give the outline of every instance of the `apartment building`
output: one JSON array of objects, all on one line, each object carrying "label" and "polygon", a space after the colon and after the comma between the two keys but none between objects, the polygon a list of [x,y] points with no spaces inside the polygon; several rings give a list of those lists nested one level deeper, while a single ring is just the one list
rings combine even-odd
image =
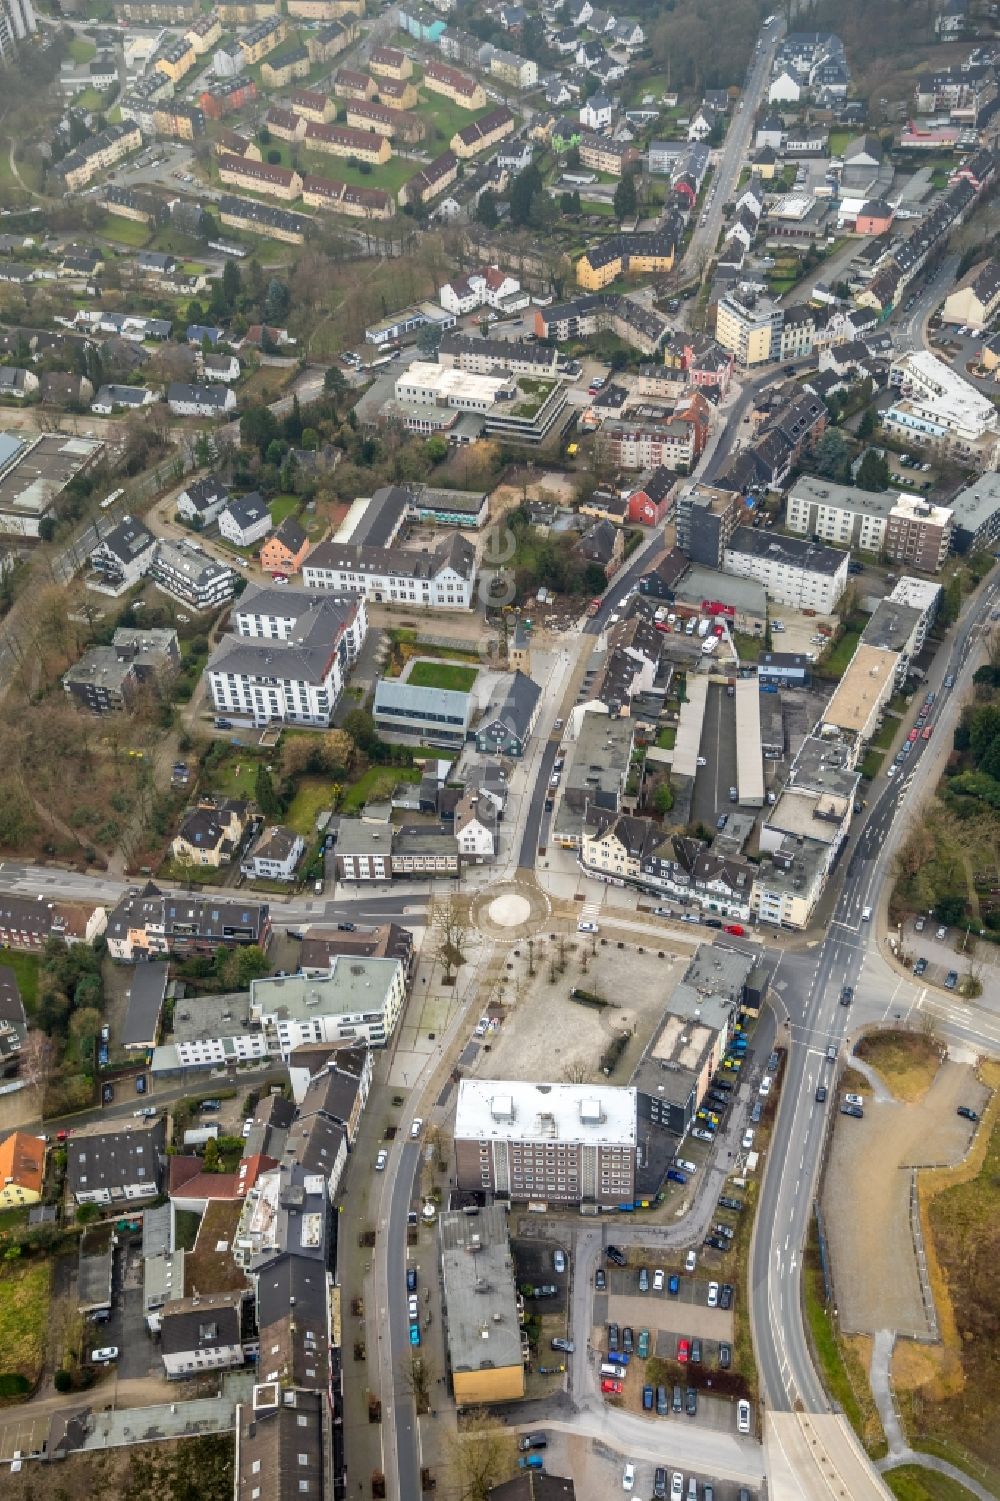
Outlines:
[{"label": "apartment building", "polygon": [[786,502],[786,525],[789,531],[838,546],[879,556],[883,549],[889,512],[897,496],[892,492],[871,492],[809,476],[801,476],[793,485]]},{"label": "apartment building", "polygon": [[255,234],[293,244],[303,244],[307,231],[314,222],[310,217],[281,209],[271,204],[222,194],[217,203],[220,221],[223,226],[244,229]]},{"label": "apartment building", "polygon": [[743,498],[737,491],[717,489],[699,481],[681,489],[676,501],[676,546],[691,562],[710,568],[721,568],[726,549],[747,511]]},{"label": "apartment building", "polygon": [[675,262],[677,246],[676,236],[671,228],[659,231],[616,235],[585,250],[575,264],[575,273],[578,284],[590,291],[599,291],[621,276],[666,273],[672,270]]},{"label": "apartment building", "polygon": [[504,105],[464,127],[454,134],[449,144],[451,152],[458,158],[466,160],[497,145],[514,131],[516,124],[515,116]]},{"label": "apartment building", "polygon": [[533,89],[538,81],[538,68],[536,62],[503,49],[492,48],[488,65],[490,75],[512,87],[521,90]]},{"label": "apartment building", "polygon": [[991,400],[966,381],[951,367],[925,349],[898,357],[890,368],[889,387],[899,394],[893,405],[883,413],[883,425],[903,441],[915,441],[945,455],[975,463],[982,469],[995,468],[1000,449],[998,412]]},{"label": "apartment building", "polygon": [[231,614],[236,633],[225,636],[210,657],[203,674],[217,714],[251,719],[255,726],[280,723],[327,727],[343,691],[349,670],[357,658],[367,634],[367,608],[364,598],[341,601],[304,589],[250,585]]},{"label": "apartment building", "polygon": [[454,1133],[457,1186],[461,1189],[515,1202],[527,1202],[547,1206],[572,1205],[611,1210],[634,1199],[637,1135],[635,1090],[602,1085],[546,1084],[508,1080],[466,1078],[460,1082]]},{"label": "apartment building", "polygon": [[288,33],[287,22],[280,16],[276,15],[255,23],[238,41],[248,67],[259,63],[284,42]]},{"label": "apartment building", "polygon": [[459,163],[457,156],[449,149],[437,157],[425,167],[416,173],[400,188],[397,197],[401,208],[407,204],[425,203],[440,195],[457,179]]},{"label": "apartment building", "polygon": [[130,962],[171,953],[213,953],[219,947],[255,945],[265,949],[270,939],[271,927],[268,905],[255,902],[200,898],[184,893],[162,892],[150,881],[142,888],[129,888],[108,917],[106,932],[109,953],[114,959]]},{"label": "apartment building", "polygon": [[483,86],[475,79],[445,64],[432,60],[425,65],[422,83],[427,92],[441,95],[462,108],[470,110],[484,109],[487,103],[487,97]]},{"label": "apartment building", "polygon": [[286,1062],[293,1049],[309,1043],[335,1043],[348,1041],[382,1047],[390,1039],[406,998],[406,968],[398,959],[336,956],[331,962],[328,975],[291,975],[252,980],[250,988],[250,1024],[261,1028],[272,1050]]},{"label": "apartment building", "polygon": [[629,470],[646,470],[663,466],[675,472],[689,472],[695,465],[704,447],[708,428],[707,414],[683,415],[676,413],[657,421],[644,421],[639,412],[632,417],[603,423],[598,438],[598,445],[603,455],[615,468]]},{"label": "apartment building", "polygon": [[296,170],[223,153],[218,160],[220,180],[225,184],[275,196],[285,201],[293,201],[301,196],[303,183],[301,175]]},{"label": "apartment building", "polygon": [[303,582],[307,588],[324,589],[343,594],[361,594],[370,601],[380,603],[390,601],[442,609],[468,609],[472,603],[476,574],[475,549],[461,536],[456,535],[443,542],[432,552],[410,552],[404,549],[324,542],[315,548],[303,565]]},{"label": "apartment building", "polygon": [[385,46],[379,46],[374,49],[369,60],[369,69],[374,76],[402,80],[411,77],[413,72],[412,62],[405,52],[396,48]]},{"label": "apartment building", "polygon": [[128,121],[108,128],[85,141],[61,159],[55,170],[68,192],[76,192],[92,181],[98,174],[109,170],[128,155],[142,146],[142,134],[136,122]]},{"label": "apartment building", "polygon": [[734,533],[723,554],[723,571],[738,577],[754,579],[764,585],[769,601],[793,609],[832,614],[847,585],[850,554],[822,545],[776,535],[767,530],[741,526]]},{"label": "apartment building", "polygon": [[617,141],[602,135],[585,132],[580,137],[579,148],[581,165],[591,170],[605,172],[619,176],[640,160],[640,155],[634,144]]},{"label": "apartment building", "polygon": [[953,511],[948,507],[936,505],[914,496],[899,494],[887,518],[884,550],[890,560],[921,571],[933,573],[939,571],[950,551],[953,532]]},{"label": "apartment building", "polygon": [[303,143],[307,149],[324,152],[335,156],[353,158],[376,165],[382,165],[392,157],[390,142],[385,136],[374,134],[365,129],[359,129],[344,125],[308,122]]},{"label": "apartment building", "polygon": [[[456,1405],[461,1409],[520,1400],[525,1392],[525,1370],[517,1289],[505,1208],[498,1204],[489,1204],[470,1214],[463,1210],[448,1211],[439,1215],[438,1230],[448,1363]],[[558,1498],[554,1495],[552,1480],[546,1482],[551,1501],[570,1501],[561,1482]],[[491,1488],[498,1499],[514,1482]],[[534,1483],[525,1496],[543,1498]],[[535,1475],[535,1483],[547,1478]]]},{"label": "apartment building", "polygon": [[162,538],[157,544],[149,570],[150,575],[159,589],[197,611],[216,609],[226,603],[234,593],[236,576],[233,570],[219,562],[194,543],[186,540],[172,541]]},{"label": "apartment building", "polygon": [[282,53],[280,57],[266,60],[261,64],[261,81],[265,88],[279,88],[308,78],[311,66],[311,59],[305,46],[299,46]]},{"label": "apartment building", "polygon": [[120,627],[115,632],[111,646],[91,646],[62,677],[63,688],[77,707],[94,714],[129,712],[135,708],[145,694],[155,693],[157,682],[169,680],[180,665],[180,652],[176,632],[169,628],[146,630]]},{"label": "apartment building", "polygon": [[941,315],[943,322],[970,326],[978,331],[990,323],[1000,308],[1000,261],[989,259],[974,265],[945,300]]},{"label": "apartment building", "polygon": [[743,300],[731,293],[722,297],[718,304],[715,336],[720,345],[733,353],[736,362],[744,369],[779,359],[784,315],[782,308],[764,298],[749,298]]},{"label": "apartment building", "polygon": [[304,204],[354,218],[377,220],[386,220],[394,216],[395,206],[391,195],[384,190],[375,188],[359,188],[341,181],[307,173],[303,179],[302,199]]},{"label": "apartment building", "polygon": [[424,125],[419,117],[404,109],[390,107],[382,103],[358,101],[346,105],[346,123],[350,127],[377,134],[411,144],[421,141],[424,136]]}]

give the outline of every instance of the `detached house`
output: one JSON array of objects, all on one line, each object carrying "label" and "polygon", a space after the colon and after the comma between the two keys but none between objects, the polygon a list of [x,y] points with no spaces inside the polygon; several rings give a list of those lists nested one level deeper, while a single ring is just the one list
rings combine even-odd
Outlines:
[{"label": "detached house", "polygon": [[181,493],[176,502],[176,514],[187,522],[206,526],[217,519],[229,500],[229,487],[217,477],[209,476],[190,485]]},{"label": "detached house", "polygon": [[254,492],[229,501],[219,516],[219,534],[236,546],[247,548],[264,539],[272,529],[272,522],[269,508],[259,493]]},{"label": "detached house", "polygon": [[467,792],[454,807],[454,831],[459,853],[463,863],[481,864],[492,860],[496,854],[498,813],[495,804],[488,798],[481,798],[473,792]]},{"label": "detached house", "polygon": [[196,385],[173,382],[167,388],[167,399],[171,412],[178,416],[215,417],[225,415],[235,410],[237,404],[235,394],[227,387]]},{"label": "detached house", "polygon": [[243,872],[248,878],[288,882],[293,880],[296,869],[305,851],[305,840],[293,831],[283,826],[272,826],[264,829],[250,850],[243,864]]},{"label": "detached house", "polygon": [[537,717],[541,699],[541,690],[535,682],[519,671],[508,677],[501,677],[475,731],[476,746],[480,753],[519,757],[523,756]]},{"label": "detached house", "polygon": [[235,799],[215,800],[208,797],[186,813],[171,844],[172,858],[179,863],[218,869],[234,857],[246,831],[249,819],[248,805],[244,800]]},{"label": "detached house", "polygon": [[280,576],[289,577],[299,572],[309,551],[309,540],[303,528],[294,516],[288,515],[279,525],[261,549],[260,560],[262,569],[276,577]]}]

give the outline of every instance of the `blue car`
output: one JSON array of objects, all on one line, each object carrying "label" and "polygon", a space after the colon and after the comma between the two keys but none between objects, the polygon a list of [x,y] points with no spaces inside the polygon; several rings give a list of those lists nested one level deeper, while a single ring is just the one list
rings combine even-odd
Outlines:
[{"label": "blue car", "polygon": [[415,1347],[420,1345],[421,1341],[419,1325],[415,1323],[409,1326],[409,1339],[410,1345]]},{"label": "blue car", "polygon": [[646,1411],[652,1411],[654,1403],[654,1388],[650,1385],[645,1385],[643,1388],[642,1398],[643,1408]]},{"label": "blue car", "polygon": [[668,1280],[668,1293],[676,1297],[679,1293],[680,1280],[678,1274],[671,1274]]},{"label": "blue car", "polygon": [[682,1185],[686,1185],[687,1181],[686,1175],[678,1170],[672,1168],[667,1171],[666,1176],[668,1180]]},{"label": "blue car", "polygon": [[417,1286],[417,1272],[415,1267],[407,1267],[406,1272],[406,1288],[408,1293],[412,1293],[416,1292]]}]

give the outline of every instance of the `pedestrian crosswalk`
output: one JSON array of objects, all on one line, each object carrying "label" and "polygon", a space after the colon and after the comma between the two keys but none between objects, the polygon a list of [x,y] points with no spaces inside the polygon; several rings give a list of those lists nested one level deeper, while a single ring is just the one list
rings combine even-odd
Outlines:
[{"label": "pedestrian crosswalk", "polygon": [[601,907],[600,902],[591,900],[583,903],[579,913],[581,920],[595,921],[600,915]]}]

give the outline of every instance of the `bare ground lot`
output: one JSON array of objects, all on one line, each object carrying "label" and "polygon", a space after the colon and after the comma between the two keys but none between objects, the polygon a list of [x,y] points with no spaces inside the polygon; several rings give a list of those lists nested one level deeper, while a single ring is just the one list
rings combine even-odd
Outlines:
[{"label": "bare ground lot", "polygon": [[910,1168],[958,1163],[967,1152],[972,1127],[956,1115],[957,1106],[965,1102],[979,1109],[987,1094],[970,1065],[945,1062],[920,1101],[876,1104],[866,1093],[864,1120],[838,1116],[823,1197],[840,1323],[846,1333],[871,1333],[888,1327],[903,1335],[925,1336],[929,1332],[923,1308],[909,1217]]},{"label": "bare ground lot", "polygon": [[[547,937],[534,943],[534,976],[529,975],[526,945],[507,957],[513,968],[505,984],[507,1005],[504,1025],[480,1052],[476,1071],[484,1077],[625,1084],[663,1014],[665,1000],[679,979],[687,960],[670,954],[659,960],[657,953],[598,946],[594,955],[588,942],[573,935],[561,946]],[[609,1078],[601,1073],[601,1056],[620,1033],[629,1033],[627,1045]],[[610,1001],[602,1010],[572,1001],[568,993],[576,986]]]}]

